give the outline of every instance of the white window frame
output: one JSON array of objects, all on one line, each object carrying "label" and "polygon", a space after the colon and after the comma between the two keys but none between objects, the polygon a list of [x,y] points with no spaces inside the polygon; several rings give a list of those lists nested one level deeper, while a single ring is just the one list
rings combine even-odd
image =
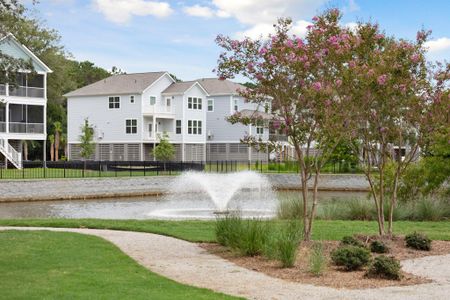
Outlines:
[{"label": "white window frame", "polygon": [[202,98],[198,97],[188,97],[187,104],[188,104],[187,106],[188,110],[202,110],[203,103],[202,102]]},{"label": "white window frame", "polygon": [[233,101],[233,110],[234,112],[238,112],[239,110],[239,105],[238,103],[239,99],[234,98]]},{"label": "white window frame", "polygon": [[264,125],[263,121],[258,121],[256,127],[256,131],[257,135],[263,135],[264,133]]},{"label": "white window frame", "polygon": [[[210,112],[214,112],[214,99],[212,98],[208,98],[207,101],[207,111]],[[212,107],[211,111],[210,108],[210,107]],[[210,102],[211,100],[211,104],[210,106]]]},{"label": "white window frame", "polygon": [[[137,119],[129,118],[130,119],[125,119],[125,134],[129,134],[134,135],[138,133],[138,128]],[[127,132],[127,129],[130,128],[130,133]],[[133,122],[134,120],[136,124],[134,125],[133,126]],[[130,121],[130,125],[126,124],[129,122],[127,121]],[[135,128],[135,132],[133,132],[133,128]]]},{"label": "white window frame", "polygon": [[[175,120],[175,134],[182,134],[182,120],[178,119],[180,120]],[[181,132],[177,132],[178,128],[180,131]],[[178,125],[179,123],[179,127]]]},{"label": "white window frame", "polygon": [[[108,96],[108,109],[111,110],[120,109],[121,103],[121,97],[119,96]],[[113,106],[111,109],[110,105],[112,102]],[[118,107],[113,107],[116,105],[114,104],[118,104]],[[113,101],[113,102],[110,101],[112,97]],[[116,97],[119,100],[116,102]]]},{"label": "white window frame", "polygon": [[132,95],[130,97],[130,103],[133,104],[135,103],[135,97],[136,96]]},{"label": "white window frame", "polygon": [[203,124],[202,120],[194,119],[196,120],[188,120],[187,125],[188,131],[188,135],[202,135],[202,126]]},{"label": "white window frame", "polygon": [[188,109],[191,110],[192,110],[193,104],[193,99],[192,97],[188,97],[187,104]]},{"label": "white window frame", "polygon": [[[149,98],[149,105],[151,106],[155,106],[157,101],[157,97],[154,95],[150,95]],[[152,102],[152,98],[154,98],[154,101],[152,105]]]}]

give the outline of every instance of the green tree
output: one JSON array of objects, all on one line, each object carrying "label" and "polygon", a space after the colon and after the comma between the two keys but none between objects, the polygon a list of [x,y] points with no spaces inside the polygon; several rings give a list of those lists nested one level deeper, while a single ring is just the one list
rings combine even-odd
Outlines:
[{"label": "green tree", "polygon": [[175,149],[173,145],[169,143],[167,133],[163,133],[163,135],[158,135],[159,140],[159,144],[153,149],[153,154],[156,159],[156,160],[165,162],[164,163],[164,171],[166,171],[166,162],[174,158],[175,153]]},{"label": "green tree", "polygon": [[53,134],[49,134],[51,135],[48,135],[48,139],[50,143],[50,161],[54,161],[54,150],[55,136]]},{"label": "green tree", "polygon": [[93,143],[94,131],[92,127],[89,123],[89,119],[85,118],[83,126],[81,126],[81,135],[79,136],[80,142],[80,155],[84,160],[85,161],[91,157],[91,156],[94,152],[95,148],[95,144]]},{"label": "green tree", "polygon": [[61,122],[56,122],[53,124],[54,132],[54,143],[55,141],[54,147],[55,157],[55,161],[58,161],[59,159],[59,151],[61,140],[62,126]]}]

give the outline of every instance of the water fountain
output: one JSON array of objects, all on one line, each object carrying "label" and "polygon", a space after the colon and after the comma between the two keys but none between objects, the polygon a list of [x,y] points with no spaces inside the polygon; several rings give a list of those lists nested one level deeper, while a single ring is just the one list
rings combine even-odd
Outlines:
[{"label": "water fountain", "polygon": [[[169,188],[169,194],[166,196],[170,203],[178,203],[177,207],[164,207],[164,201],[159,209],[150,212],[149,216],[157,218],[170,219],[209,219],[221,214],[226,214],[232,211],[239,211],[243,217],[255,217],[264,218],[273,217],[275,209],[272,204],[275,197],[269,180],[264,175],[249,171],[221,174],[198,172],[187,172],[178,177]],[[273,201],[265,201],[269,199]]]}]

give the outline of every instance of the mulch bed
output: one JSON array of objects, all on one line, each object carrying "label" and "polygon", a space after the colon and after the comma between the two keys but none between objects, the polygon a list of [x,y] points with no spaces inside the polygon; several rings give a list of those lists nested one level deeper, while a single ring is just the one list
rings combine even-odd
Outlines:
[{"label": "mulch bed", "polygon": [[[324,253],[327,257],[328,263],[324,272],[319,278],[309,272],[309,254],[313,242],[302,242],[299,249],[295,265],[293,268],[281,268],[279,261],[269,260],[263,256],[247,257],[243,257],[234,252],[229,249],[218,244],[204,243],[200,244],[201,247],[212,253],[230,261],[242,267],[267,274],[267,275],[289,281],[320,286],[326,286],[335,288],[358,289],[386,287],[389,286],[400,286],[421,284],[431,282],[431,280],[403,272],[403,276],[401,280],[390,280],[365,277],[365,270],[347,272],[338,267],[333,265],[330,258],[330,252],[339,246],[339,241],[322,241]],[[402,260],[418,258],[426,256],[450,254],[450,241],[432,241],[432,251],[420,251],[408,248],[405,245],[403,237],[396,237],[384,241],[392,251],[384,255],[393,256],[397,259]],[[358,236],[359,239],[365,242],[371,240],[371,237],[363,236]],[[375,256],[379,254],[372,254]]]}]

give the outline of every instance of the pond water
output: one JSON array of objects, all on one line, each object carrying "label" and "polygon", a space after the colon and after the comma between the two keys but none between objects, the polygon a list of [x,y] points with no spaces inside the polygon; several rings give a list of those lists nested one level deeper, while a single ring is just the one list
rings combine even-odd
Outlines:
[{"label": "pond water", "polygon": [[[215,208],[213,203],[207,195],[202,193],[187,193],[180,195],[170,195],[155,197],[104,199],[52,201],[26,202],[0,203],[0,218],[4,219],[11,218],[88,218],[111,219],[207,219],[215,216],[210,214]],[[233,196],[228,206],[230,209],[243,211],[247,216],[270,217],[275,215],[277,205],[281,199],[286,198],[300,197],[300,191],[287,191],[275,192],[268,198],[266,194],[255,197],[254,192],[244,190]],[[353,198],[366,199],[367,193],[363,192],[325,192],[320,192],[320,203],[343,201]]]}]

